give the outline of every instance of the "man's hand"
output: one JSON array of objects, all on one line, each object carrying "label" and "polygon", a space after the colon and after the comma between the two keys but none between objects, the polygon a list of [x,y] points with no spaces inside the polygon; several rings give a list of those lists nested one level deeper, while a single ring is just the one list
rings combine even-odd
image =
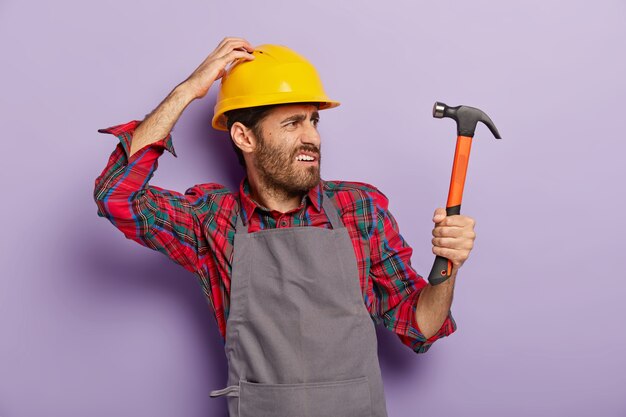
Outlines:
[{"label": "man's hand", "polygon": [[241,38],[225,38],[217,47],[187,79],[174,88],[166,98],[139,124],[134,133],[129,154],[129,158],[142,148],[163,138],[168,135],[186,107],[195,99],[204,97],[215,80],[220,78],[226,73],[226,67],[238,59],[250,60],[255,58],[251,53],[254,49],[249,42]]},{"label": "man's hand", "polygon": [[213,82],[225,75],[227,67],[238,59],[251,60],[255,59],[253,54],[254,48],[247,40],[240,38],[229,37],[223,39],[216,48],[182,84],[189,90],[189,94],[196,98],[201,98],[206,95]]},{"label": "man's hand", "polygon": [[452,262],[454,269],[458,270],[468,258],[473,246],[476,235],[474,231],[475,222],[473,218],[467,216],[459,215],[446,216],[446,210],[443,208],[436,208],[433,219],[435,226],[432,232],[433,236],[432,242],[433,246],[432,250],[434,254],[447,258]]}]

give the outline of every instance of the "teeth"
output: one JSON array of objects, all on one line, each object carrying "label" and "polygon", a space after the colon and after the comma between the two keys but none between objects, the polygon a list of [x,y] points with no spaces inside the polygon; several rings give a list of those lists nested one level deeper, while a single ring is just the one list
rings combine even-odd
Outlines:
[{"label": "teeth", "polygon": [[296,160],[301,161],[314,161],[315,159],[316,158],[306,155],[298,155],[296,159]]}]

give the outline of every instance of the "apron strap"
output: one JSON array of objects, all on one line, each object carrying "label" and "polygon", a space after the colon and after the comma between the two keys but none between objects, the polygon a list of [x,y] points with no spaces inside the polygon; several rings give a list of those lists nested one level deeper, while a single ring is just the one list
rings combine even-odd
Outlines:
[{"label": "apron strap", "polygon": [[248,226],[243,224],[242,217],[242,210],[241,208],[242,206],[240,201],[237,201],[237,211],[236,230],[236,234],[248,234]]},{"label": "apron strap", "polygon": [[[327,195],[323,194],[322,197],[322,207],[330,222],[333,229],[339,229],[345,227],[339,216],[336,206],[332,201]],[[242,219],[241,204],[239,200],[237,203],[238,209],[236,224],[236,234],[248,234],[248,225],[244,225]]]},{"label": "apron strap", "polygon": [[331,224],[333,229],[337,229],[344,228],[344,225],[339,216],[336,206],[328,196],[324,194],[322,189],[322,207],[328,218]]}]

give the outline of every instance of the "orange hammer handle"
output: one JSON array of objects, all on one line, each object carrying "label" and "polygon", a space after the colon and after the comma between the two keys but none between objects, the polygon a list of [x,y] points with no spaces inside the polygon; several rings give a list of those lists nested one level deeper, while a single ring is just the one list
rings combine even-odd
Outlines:
[{"label": "orange hammer handle", "polygon": [[449,191],[446,208],[461,206],[464,187],[472,142],[472,137],[462,136],[458,136],[455,152]]},{"label": "orange hammer handle", "polygon": [[[449,191],[446,207],[447,216],[460,214],[463,193],[470,153],[471,149],[472,137],[466,136],[458,136],[455,152]],[[436,285],[445,281],[450,277],[452,270],[452,261],[437,255],[428,279],[432,285]]]}]

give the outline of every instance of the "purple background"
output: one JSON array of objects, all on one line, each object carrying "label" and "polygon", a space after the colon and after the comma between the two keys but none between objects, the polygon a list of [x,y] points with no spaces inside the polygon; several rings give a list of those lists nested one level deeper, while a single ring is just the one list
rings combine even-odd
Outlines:
[{"label": "purple background", "polygon": [[[222,387],[226,377],[225,356],[213,316],[194,277],[163,256],[125,239],[107,220],[97,217],[92,195],[94,182],[115,145],[115,138],[96,133],[96,129],[143,117],[198,65],[224,36],[244,36],[254,44],[281,43],[300,51],[317,66],[329,94],[343,106],[322,113],[323,178],[372,182],[388,196],[405,238],[414,248],[413,265],[424,275],[432,264],[430,240],[432,210],[445,204],[455,139],[454,122],[430,117],[434,100],[480,107],[492,117],[505,139],[496,142],[483,125],[476,132],[462,210],[477,220],[476,248],[459,275],[453,308],[459,329],[424,355],[415,355],[386,330],[379,331],[380,354],[390,416],[626,416],[626,364],[624,236],[624,104],[626,97],[626,2],[548,1],[342,2],[142,0],[27,2],[4,0],[0,5],[0,46],[2,53],[0,108],[3,135],[0,273],[0,417],[199,416],[225,416],[224,399],[210,400],[208,391]],[[242,176],[225,137],[209,128],[216,88],[205,99],[191,103],[173,132],[179,158],[164,154],[152,184],[182,192],[195,183],[220,182],[234,188]]]}]

